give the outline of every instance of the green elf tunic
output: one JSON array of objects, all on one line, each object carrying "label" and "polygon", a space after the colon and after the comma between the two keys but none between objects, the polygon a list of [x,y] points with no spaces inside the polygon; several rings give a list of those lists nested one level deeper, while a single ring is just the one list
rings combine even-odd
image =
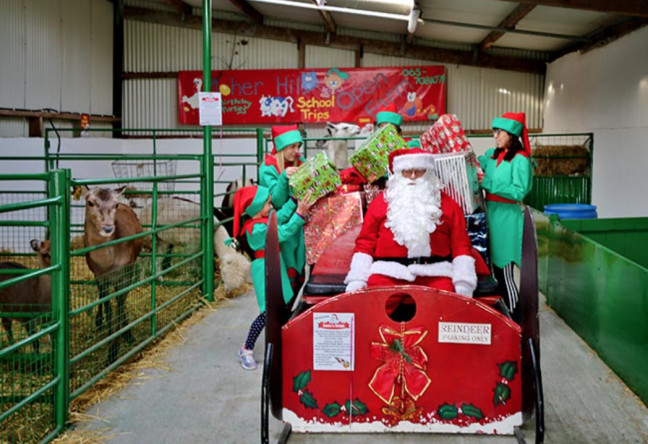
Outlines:
[{"label": "green elf tunic", "polygon": [[478,158],[480,165],[484,172],[484,176],[481,186],[487,193],[487,207],[489,226],[491,257],[494,265],[503,269],[508,263],[513,262],[520,267],[521,261],[523,226],[523,207],[520,203],[532,188],[533,178],[533,170],[531,162],[524,152],[518,152],[511,161],[493,159],[494,147]]},{"label": "green elf tunic", "polygon": [[[294,212],[296,206],[290,198],[291,194],[285,169],[281,174],[279,171],[276,160],[273,156],[268,155],[259,169],[259,184],[270,190],[271,200],[273,205],[278,211],[288,204],[293,203],[289,207]],[[295,232],[293,237],[283,240],[281,246],[281,254],[286,268],[295,270],[298,274],[302,274],[306,262],[305,245],[303,228],[301,228]],[[304,159],[299,159],[295,166],[300,166]]]},{"label": "green elf tunic", "polygon": [[[254,252],[254,259],[251,264],[251,273],[258,304],[261,312],[265,312],[265,249],[267,230],[267,218],[249,219],[245,224],[243,228],[249,245]],[[300,215],[295,212],[296,204],[290,199],[277,213],[278,231],[278,237],[282,253],[286,247],[286,242],[294,238],[298,232],[303,231],[304,220]],[[282,257],[281,263],[282,284],[283,298],[286,303],[291,300],[293,293],[288,276],[285,262]]]}]

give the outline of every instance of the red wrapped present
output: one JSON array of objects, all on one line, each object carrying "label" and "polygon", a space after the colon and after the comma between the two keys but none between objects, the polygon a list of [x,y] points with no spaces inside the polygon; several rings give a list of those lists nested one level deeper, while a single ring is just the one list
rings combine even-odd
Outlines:
[{"label": "red wrapped present", "polygon": [[444,114],[429,128],[421,135],[420,140],[423,149],[429,150],[434,153],[441,153],[462,152],[472,150],[470,143],[466,137],[460,121],[456,115],[452,114]]},{"label": "red wrapped present", "polygon": [[361,191],[343,194],[331,195],[321,199],[310,209],[308,220],[304,227],[307,264],[314,264],[323,252],[336,238],[363,221],[362,202]]}]

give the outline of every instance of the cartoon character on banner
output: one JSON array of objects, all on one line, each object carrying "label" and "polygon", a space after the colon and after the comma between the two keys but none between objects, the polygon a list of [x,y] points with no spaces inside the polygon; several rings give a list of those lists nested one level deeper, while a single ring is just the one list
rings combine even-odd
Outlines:
[{"label": "cartoon character on banner", "polygon": [[302,94],[305,94],[313,90],[317,85],[317,75],[315,71],[302,73],[301,78],[301,82]]},{"label": "cartoon character on banner", "polygon": [[430,119],[437,119],[435,104],[431,104],[424,108],[422,100],[418,97],[416,91],[412,91],[407,93],[407,101],[402,111],[406,116],[411,117],[415,117],[426,116]]},{"label": "cartoon character on banner", "polygon": [[195,86],[195,93],[191,96],[183,95],[182,99],[182,103],[185,103],[189,106],[184,106],[184,112],[190,112],[191,110],[195,110],[199,108],[199,92],[201,92],[202,86],[202,78],[193,78],[193,83]]},{"label": "cartoon character on banner", "polygon": [[288,111],[294,112],[292,105],[294,103],[294,99],[290,96],[286,97],[273,97],[270,107],[271,115],[279,117],[285,117]]},{"label": "cartoon character on banner", "polygon": [[332,68],[327,72],[327,76],[324,80],[324,86],[322,88],[321,96],[327,98],[325,97],[330,97],[335,94],[335,91],[340,88],[349,77],[349,74],[341,71],[336,68]]}]

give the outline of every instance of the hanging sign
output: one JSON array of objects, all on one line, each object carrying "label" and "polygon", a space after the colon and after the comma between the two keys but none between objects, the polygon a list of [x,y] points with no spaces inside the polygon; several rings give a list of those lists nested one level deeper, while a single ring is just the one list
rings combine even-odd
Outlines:
[{"label": "hanging sign", "polygon": [[209,125],[218,126],[222,126],[222,105],[221,94],[217,92],[199,92],[199,98],[200,102],[199,107],[199,122],[201,126]]},{"label": "hanging sign", "polygon": [[[212,71],[212,90],[222,94],[222,124],[264,124],[283,123],[354,122],[361,125],[374,122],[376,113],[384,106],[394,103],[405,121],[425,121],[435,119],[446,112],[446,75],[444,66],[409,66],[405,67],[355,68],[252,70]],[[178,106],[179,124],[199,124],[199,95],[203,82],[203,71],[179,71],[178,76]]]}]

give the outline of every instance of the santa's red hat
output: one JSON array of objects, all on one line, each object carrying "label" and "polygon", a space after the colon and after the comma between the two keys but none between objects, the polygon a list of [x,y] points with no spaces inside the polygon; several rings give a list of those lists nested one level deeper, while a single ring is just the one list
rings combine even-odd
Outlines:
[{"label": "santa's red hat", "polygon": [[530,155],[531,151],[526,123],[525,113],[522,112],[518,113],[508,112],[499,117],[494,118],[492,125],[492,129],[499,129],[504,130],[513,135],[522,139],[523,145],[526,153]]},{"label": "santa's red hat", "polygon": [[272,153],[273,155],[290,145],[297,143],[302,144],[303,140],[297,125],[293,124],[294,125],[287,125],[273,126],[271,129],[273,141],[273,148]]},{"label": "santa's red hat", "polygon": [[419,169],[434,170],[435,163],[433,154],[428,151],[418,148],[412,148],[408,149],[398,149],[389,154],[389,170],[393,173],[399,172],[408,169]]},{"label": "santa's red hat", "polygon": [[232,237],[240,237],[241,218],[245,215],[252,217],[262,210],[270,195],[269,189],[262,186],[247,186],[239,189],[234,196],[234,206],[233,229]]},{"label": "santa's red hat", "polygon": [[376,125],[378,126],[383,123],[390,123],[400,127],[403,121],[403,117],[398,113],[395,104],[391,102],[388,106],[380,108],[376,116]]}]

